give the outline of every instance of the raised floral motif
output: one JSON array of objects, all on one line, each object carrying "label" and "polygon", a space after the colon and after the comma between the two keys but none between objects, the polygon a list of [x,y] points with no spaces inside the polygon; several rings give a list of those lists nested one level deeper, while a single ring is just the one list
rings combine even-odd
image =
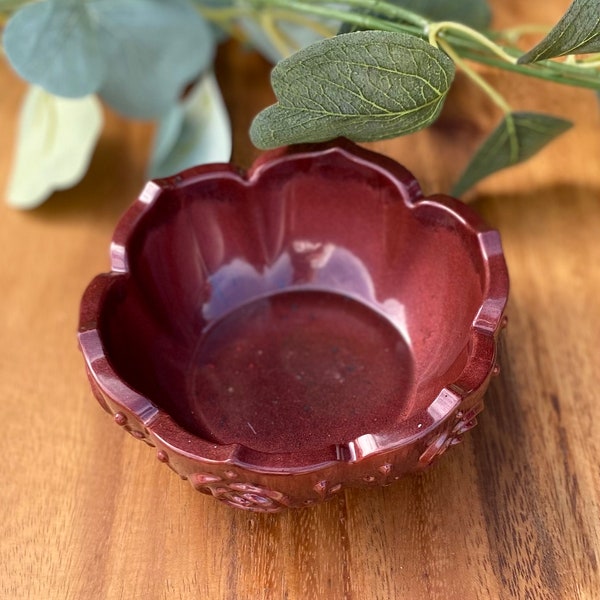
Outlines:
[{"label": "raised floral motif", "polygon": [[210,474],[197,473],[188,477],[194,488],[203,493],[209,494],[228,505],[245,510],[257,512],[274,513],[282,510],[290,505],[289,499],[283,493],[248,483],[226,481],[221,477]]},{"label": "raised floral motif", "polygon": [[483,403],[481,400],[466,412],[460,410],[456,412],[453,424],[440,433],[429,445],[419,458],[419,466],[424,467],[429,466],[445,452],[448,448],[461,442],[463,434],[474,427],[477,423],[476,415],[480,413],[483,408]]}]

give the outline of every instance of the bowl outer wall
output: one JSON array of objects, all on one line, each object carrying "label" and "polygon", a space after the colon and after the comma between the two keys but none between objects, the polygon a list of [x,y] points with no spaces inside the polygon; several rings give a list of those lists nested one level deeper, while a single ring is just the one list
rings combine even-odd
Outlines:
[{"label": "bowl outer wall", "polygon": [[[440,195],[424,198],[414,177],[396,162],[343,140],[332,143],[285,148],[264,154],[246,175],[230,165],[205,165],[147,185],[140,197],[124,215],[116,228],[111,247],[111,273],[98,275],[89,285],[82,300],[80,317],[79,340],[93,391],[103,407],[115,417],[115,421],[137,438],[157,447],[157,457],[168,464],[183,477],[190,478],[197,489],[217,495],[214,490],[230,490],[243,485],[282,493],[278,503],[287,506],[303,505],[335,493],[340,485],[386,485],[406,472],[427,467],[475,423],[474,417],[482,408],[481,400],[495,366],[497,337],[501,326],[508,293],[508,275],[498,234],[487,226],[477,214],[459,201]],[[486,267],[487,287],[484,301],[473,323],[471,355],[461,375],[442,390],[432,404],[428,421],[421,415],[414,415],[415,420],[426,424],[401,440],[380,439],[367,435],[352,441],[326,459],[317,455],[312,463],[294,464],[293,456],[270,456],[268,462],[238,445],[217,445],[191,435],[183,429],[167,414],[125,384],[113,369],[104,352],[97,325],[98,316],[106,293],[128,270],[126,246],[130,234],[148,208],[156,202],[165,189],[181,188],[192,183],[226,174],[252,183],[258,181],[265,170],[276,167],[278,163],[322,154],[327,152],[335,159],[349,160],[360,166],[378,170],[398,182],[399,191],[407,205],[430,205],[451,213],[463,227],[478,236]]]}]

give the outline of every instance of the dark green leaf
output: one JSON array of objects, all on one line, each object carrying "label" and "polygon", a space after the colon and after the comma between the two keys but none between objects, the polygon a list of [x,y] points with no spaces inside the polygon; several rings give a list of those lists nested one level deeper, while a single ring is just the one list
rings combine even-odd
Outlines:
[{"label": "dark green leaf", "polygon": [[598,0],[574,0],[565,14],[544,39],[532,49],[518,59],[518,63],[530,63],[550,58],[572,54],[578,54],[600,52],[600,5]]},{"label": "dark green leaf", "polygon": [[73,0],[47,0],[49,1],[27,5],[14,14],[7,24],[3,39],[6,54],[11,64],[21,77],[44,88],[51,93],[67,97],[79,97],[95,92],[100,86],[106,70],[106,65],[100,45],[96,27],[88,11],[87,3]]},{"label": "dark green leaf", "polygon": [[481,179],[495,172],[527,160],[555,138],[571,127],[571,123],[566,120],[543,114],[520,112],[506,115],[500,124],[485,141],[473,158],[453,190],[453,194],[459,196]]},{"label": "dark green leaf", "polygon": [[269,148],[293,143],[322,141],[342,136],[358,141],[369,141],[394,137],[416,131],[429,125],[437,118],[454,75],[454,64],[446,55],[421,39],[406,34],[375,31],[367,31],[341,35],[317,42],[303,49],[277,65],[272,74],[272,85],[279,102],[261,112],[252,123],[250,134],[253,142],[260,148]]}]

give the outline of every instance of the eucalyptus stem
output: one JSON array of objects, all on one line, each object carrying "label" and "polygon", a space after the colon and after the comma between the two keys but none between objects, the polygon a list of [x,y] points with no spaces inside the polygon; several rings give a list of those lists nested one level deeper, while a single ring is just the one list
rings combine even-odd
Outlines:
[{"label": "eucalyptus stem", "polygon": [[277,27],[277,22],[281,20],[311,29],[318,35],[322,37],[330,37],[336,34],[320,23],[312,19],[286,11],[278,10],[259,11],[257,17],[263,29],[270,39],[270,40],[281,56],[285,57],[300,49],[297,43],[287,35],[282,29]]},{"label": "eucalyptus stem", "polygon": [[498,92],[483,78],[468,65],[464,61],[445,40],[438,40],[440,46],[463,72],[499,107],[503,111],[508,135],[510,162],[516,162],[518,157],[518,141],[516,135],[516,127],[511,107],[502,95]]},{"label": "eucalyptus stem", "polygon": [[294,51],[291,46],[288,40],[276,25],[276,18],[269,12],[261,12],[258,17],[259,23],[269,38],[271,42],[277,51],[282,57],[286,57]]},{"label": "eucalyptus stem", "polygon": [[[576,66],[549,60],[523,65],[505,61],[463,40],[452,38],[451,43],[455,49],[460,48],[459,52],[461,57],[484,65],[498,68],[524,75],[560,84],[596,90],[600,90],[600,75],[591,69],[585,69],[580,66]],[[505,49],[516,58],[522,53],[516,50]]]},{"label": "eucalyptus stem", "polygon": [[[550,60],[541,61],[533,64],[518,64],[519,50],[502,46],[482,33],[462,24],[446,21],[434,23],[408,10],[382,0],[343,0],[338,4],[332,5],[315,0],[245,0],[241,6],[218,8],[202,8],[203,14],[209,19],[219,23],[277,8],[277,18],[293,22],[303,15],[337,21],[367,29],[406,33],[428,40],[436,46],[438,40],[443,39],[459,58],[561,84],[600,90],[600,77],[597,72],[600,67],[600,59],[594,56],[589,62],[578,61],[572,64]],[[538,26],[524,26],[506,30],[507,39],[531,31],[539,31]],[[503,31],[494,34],[495,39],[506,37]],[[362,12],[352,12],[342,7],[362,9]],[[303,19],[303,24],[307,25],[308,19]]]},{"label": "eucalyptus stem", "polygon": [[336,32],[322,23],[310,18],[283,10],[273,10],[272,12],[275,21],[282,20],[298,26],[309,28],[322,37],[332,37]]},{"label": "eucalyptus stem", "polygon": [[545,25],[529,24],[518,26],[516,26],[504,29],[496,34],[496,37],[503,39],[511,43],[515,43],[520,40],[524,36],[530,34],[540,34],[545,35],[549,32],[551,28]]},{"label": "eucalyptus stem", "polygon": [[600,69],[600,57],[596,56],[591,56],[591,57],[580,59],[575,59],[575,65],[580,69]]},{"label": "eucalyptus stem", "polygon": [[[395,19],[401,22],[406,22],[421,28],[425,31],[432,21],[412,11],[391,3],[384,0],[344,0],[343,4],[352,7],[359,8],[377,15],[385,16],[391,19]],[[318,2],[318,0],[304,0],[309,3],[314,2]]]},{"label": "eucalyptus stem", "polygon": [[201,15],[202,15],[208,20],[220,25],[239,18],[253,14],[253,10],[248,8],[240,7],[228,7],[216,8],[200,6],[198,9]]},{"label": "eucalyptus stem", "polygon": [[431,44],[436,46],[438,38],[445,32],[456,32],[465,34],[467,38],[471,39],[489,50],[494,54],[503,60],[509,63],[516,63],[517,59],[509,54],[500,46],[479,32],[465,25],[454,22],[444,21],[431,24],[428,30],[428,37]]},{"label": "eucalyptus stem", "polygon": [[[339,21],[368,29],[375,29],[385,31],[401,31],[427,40],[433,30],[437,37],[442,37],[456,52],[461,58],[525,75],[566,85],[600,90],[600,79],[593,61],[591,66],[583,66],[580,62],[571,65],[551,60],[542,61],[532,64],[519,64],[515,61],[522,52],[515,49],[502,47],[481,33],[459,23],[447,22],[433,23],[405,9],[381,0],[341,0],[340,5],[374,11],[376,15],[347,11],[340,7],[319,3],[315,0],[245,0],[247,5],[258,9],[279,8],[286,12],[299,13]],[[534,26],[527,26],[527,28],[519,28],[521,32],[532,31]],[[507,30],[508,36],[515,33],[514,28]],[[502,32],[498,32],[495,37],[502,38]],[[377,14],[388,18],[380,18]]]},{"label": "eucalyptus stem", "polygon": [[482,77],[469,66],[466,63],[445,40],[437,40],[440,46],[463,72],[506,114],[511,113],[511,107],[503,97]]},{"label": "eucalyptus stem", "polygon": [[284,35],[276,25],[276,21],[285,21],[289,23],[310,29],[323,38],[335,36],[335,31],[315,19],[283,9],[277,9],[268,11],[242,7],[228,7],[220,8],[200,7],[199,12],[208,20],[218,25],[231,33],[233,32],[237,20],[244,17],[255,18],[261,25],[275,47],[282,56],[286,56],[290,50],[299,50],[289,39],[284,39]]},{"label": "eucalyptus stem", "polygon": [[[284,12],[306,14],[355,25],[367,29],[387,31],[399,31],[423,37],[430,22],[409,11],[378,0],[347,0],[342,4],[367,9],[372,9],[376,6],[382,15],[384,10],[396,9],[396,17],[400,21],[394,21],[373,15],[347,11],[339,8],[317,3],[313,0],[245,0],[245,5],[257,9],[266,9],[270,7],[282,8]],[[409,13],[413,18],[413,23],[406,22],[406,17]],[[231,13],[231,9],[211,9],[211,11],[227,10]],[[400,15],[405,17],[401,20]]]}]

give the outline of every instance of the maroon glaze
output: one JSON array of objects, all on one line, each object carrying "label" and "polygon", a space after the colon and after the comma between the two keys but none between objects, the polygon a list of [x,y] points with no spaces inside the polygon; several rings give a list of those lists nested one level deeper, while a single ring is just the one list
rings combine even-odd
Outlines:
[{"label": "maroon glaze", "polygon": [[412,357],[408,345],[387,320],[360,302],[342,294],[320,291],[303,290],[277,293],[249,302],[217,322],[202,337],[191,362],[186,408],[193,416],[191,430],[221,443],[238,443],[263,453],[318,451],[325,446],[338,445],[404,417],[412,385]]},{"label": "maroon glaze", "polygon": [[426,467],[473,424],[495,364],[496,342],[508,293],[508,277],[498,235],[462,202],[443,196],[424,198],[415,179],[399,164],[341,139],[334,143],[282,149],[265,154],[246,175],[227,165],[206,165],[149,184],[118,225],[111,245],[112,271],[93,279],[82,300],[79,339],[95,394],[119,425],[158,449],[158,457],[200,489],[236,507],[265,511],[310,504],[328,497],[348,485],[387,484],[407,472]]}]

